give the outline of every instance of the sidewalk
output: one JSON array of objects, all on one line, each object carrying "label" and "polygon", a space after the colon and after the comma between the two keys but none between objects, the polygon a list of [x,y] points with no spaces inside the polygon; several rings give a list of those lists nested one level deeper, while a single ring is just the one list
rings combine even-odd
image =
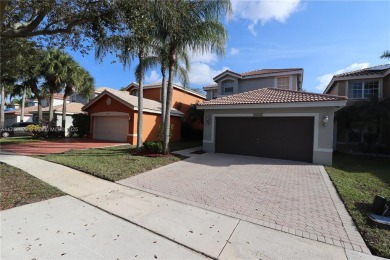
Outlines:
[{"label": "sidewalk", "polygon": [[123,186],[119,184],[99,179],[87,174],[53,163],[30,157],[18,155],[1,154],[0,161],[19,168],[77,198],[96,207],[186,247],[213,258],[226,259],[356,259],[376,259],[376,257],[323,243],[310,240],[249,223],[244,221],[168,199],[149,193]]}]

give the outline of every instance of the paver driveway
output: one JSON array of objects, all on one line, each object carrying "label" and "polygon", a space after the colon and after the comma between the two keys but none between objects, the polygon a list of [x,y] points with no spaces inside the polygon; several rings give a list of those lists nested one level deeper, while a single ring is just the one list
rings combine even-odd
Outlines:
[{"label": "paver driveway", "polygon": [[41,155],[65,152],[71,150],[76,150],[92,148],[96,148],[112,146],[121,145],[121,143],[116,142],[93,140],[94,139],[68,138],[56,140],[37,142],[31,142],[15,144],[2,145],[0,148],[2,151],[11,152],[23,155]]},{"label": "paver driveway", "polygon": [[361,251],[366,251],[367,247],[342,204],[335,191],[328,177],[324,175],[322,166],[298,162],[244,156],[221,154],[203,154],[126,179],[118,182],[125,185],[149,191],[194,205],[217,211],[229,215],[254,222],[258,224],[311,239]]}]

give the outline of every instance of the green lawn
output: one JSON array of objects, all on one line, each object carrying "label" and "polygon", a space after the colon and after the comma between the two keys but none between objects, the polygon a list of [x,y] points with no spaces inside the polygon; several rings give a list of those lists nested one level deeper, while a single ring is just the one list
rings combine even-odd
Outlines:
[{"label": "green lawn", "polygon": [[366,214],[370,211],[371,204],[375,195],[379,194],[390,199],[390,158],[383,158],[351,155],[336,153],[334,157],[333,167],[325,167],[337,189],[349,212],[356,223],[357,227],[373,254],[383,257],[390,258],[390,230],[379,228],[371,223]]},{"label": "green lawn", "polygon": [[[113,147],[71,151],[60,154],[56,154],[40,156],[35,156],[38,158],[64,165],[90,174],[111,181],[116,181],[127,178],[140,173],[150,170],[178,161],[182,159],[182,158],[173,155],[169,156],[156,157],[136,156],[129,154],[135,150],[134,146],[125,145]],[[194,147],[199,145],[199,142],[187,141],[189,142],[177,142],[171,144],[171,150],[174,151]]]},{"label": "green lawn", "polygon": [[16,137],[0,138],[0,146],[2,145],[15,144],[20,143],[33,142],[37,142],[42,141],[38,139],[34,139],[30,136],[19,136],[21,137]]},{"label": "green lawn", "polygon": [[40,201],[60,196],[65,195],[65,194],[56,188],[40,180],[17,168],[8,165],[0,162],[0,181],[1,185],[0,194],[0,210],[7,209],[22,205]]}]

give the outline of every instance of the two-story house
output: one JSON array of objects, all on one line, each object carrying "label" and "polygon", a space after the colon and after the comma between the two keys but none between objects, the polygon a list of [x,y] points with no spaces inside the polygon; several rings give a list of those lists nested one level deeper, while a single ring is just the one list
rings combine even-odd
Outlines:
[{"label": "two-story house", "polygon": [[289,69],[265,69],[242,73],[226,71],[213,78],[216,84],[204,87],[207,94],[207,100],[196,107],[204,111],[204,123],[203,150],[207,152],[215,152],[293,160],[328,165],[332,164],[333,119],[335,111],[346,105],[346,98],[337,96],[312,93],[302,91],[303,69],[299,68]]},{"label": "two-story house", "polygon": [[[347,108],[344,110],[350,113],[361,113],[357,108],[365,105],[369,105],[369,101],[374,98],[375,102],[384,102],[390,98],[390,64],[386,64],[336,75],[335,74],[323,93],[348,97]],[[358,114],[352,117],[345,114],[340,114],[340,118],[335,124],[335,136],[334,145],[338,150],[357,151],[364,149],[364,143],[374,141],[378,147],[386,151],[390,152],[390,129],[388,119],[384,118],[381,119],[380,115],[371,115],[373,120],[378,122],[378,124],[371,122],[363,122]],[[374,117],[378,117],[376,121]],[[370,140],[374,137],[375,140]],[[355,110],[350,108],[356,108]]]},{"label": "two-story house", "polygon": [[263,69],[242,73],[238,73],[228,70],[224,71],[212,79],[217,83],[203,88],[207,95],[207,100],[213,99],[224,96],[264,88],[269,88],[271,87],[283,89],[300,91],[302,90],[303,74],[303,68],[288,68],[286,69]]}]

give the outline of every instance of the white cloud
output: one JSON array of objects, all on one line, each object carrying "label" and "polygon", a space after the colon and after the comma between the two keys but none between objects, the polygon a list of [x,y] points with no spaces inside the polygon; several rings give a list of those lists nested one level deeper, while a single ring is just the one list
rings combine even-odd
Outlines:
[{"label": "white cloud", "polygon": [[191,52],[189,56],[190,56],[190,62],[193,63],[199,62],[204,63],[215,63],[218,59],[216,54],[214,53],[209,52],[205,53],[195,52]]},{"label": "white cloud", "polygon": [[157,70],[152,70],[149,75],[150,76],[146,75],[145,78],[145,83],[147,84],[156,83],[160,83],[162,79],[162,78],[161,74],[156,71]]},{"label": "white cloud", "polygon": [[253,0],[249,1],[237,0],[232,0],[231,3],[232,3],[233,17],[238,18],[249,20],[252,22],[248,27],[252,34],[256,36],[255,26],[259,21],[263,24],[269,21],[274,20],[284,23],[288,19],[290,15],[299,10],[301,6],[301,0]]},{"label": "white cloud", "polygon": [[318,77],[317,78],[316,80],[320,83],[315,88],[321,91],[324,91],[327,86],[330,82],[332,78],[334,75],[343,73],[356,70],[364,69],[369,67],[369,63],[355,63],[345,68],[341,69],[338,70],[333,73],[326,74]]},{"label": "white cloud", "polygon": [[215,84],[214,80],[213,82],[213,77],[230,68],[224,67],[220,70],[215,70],[211,68],[208,64],[199,62],[197,62],[191,64],[191,70],[189,74],[190,83],[193,84],[198,85],[202,85]]},{"label": "white cloud", "polygon": [[235,48],[230,48],[230,50],[229,54],[233,56],[240,54],[239,53],[239,49]]}]

